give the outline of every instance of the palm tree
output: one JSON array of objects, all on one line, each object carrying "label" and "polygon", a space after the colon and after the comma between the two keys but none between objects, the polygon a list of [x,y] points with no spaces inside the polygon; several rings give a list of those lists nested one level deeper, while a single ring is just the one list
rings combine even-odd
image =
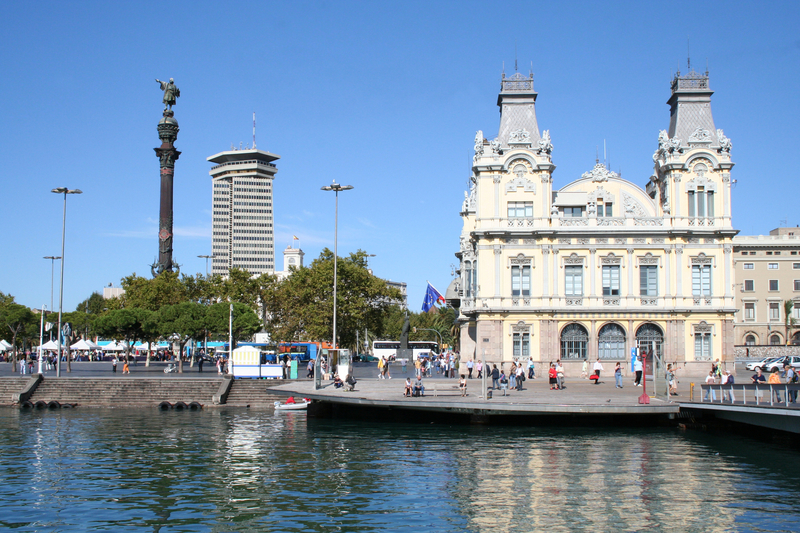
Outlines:
[{"label": "palm tree", "polygon": [[795,320],[792,316],[792,311],[795,303],[791,300],[785,300],[784,303],[785,329],[785,333],[786,345],[791,345],[791,337],[790,335],[791,329],[795,327]]}]

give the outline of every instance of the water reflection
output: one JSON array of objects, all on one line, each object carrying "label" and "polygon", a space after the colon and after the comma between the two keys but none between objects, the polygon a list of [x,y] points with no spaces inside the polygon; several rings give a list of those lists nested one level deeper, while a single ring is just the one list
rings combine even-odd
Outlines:
[{"label": "water reflection", "polygon": [[91,410],[27,412],[1,410],[0,436],[10,452],[1,456],[0,528],[27,531],[57,531],[99,529],[136,531],[569,531],[577,529],[638,531],[793,530],[798,516],[798,469],[783,466],[797,461],[797,455],[786,447],[735,438],[667,430],[591,430],[423,425],[385,425],[307,420],[305,413],[237,410],[190,412]]}]

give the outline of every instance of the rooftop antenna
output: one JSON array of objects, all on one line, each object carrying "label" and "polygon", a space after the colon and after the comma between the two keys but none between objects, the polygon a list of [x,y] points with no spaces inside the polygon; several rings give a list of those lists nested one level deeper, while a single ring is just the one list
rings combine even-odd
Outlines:
[{"label": "rooftop antenna", "polygon": [[779,220],[780,227],[787,227],[788,225],[788,219],[786,218]]},{"label": "rooftop antenna", "polygon": [[253,115],[253,144],[252,146],[255,151],[256,148],[256,115],[254,110]]},{"label": "rooftop antenna", "polygon": [[709,65],[708,58],[706,58],[706,71],[705,73],[707,77],[708,75],[709,70],[708,65]]},{"label": "rooftop antenna", "polygon": [[606,141],[604,138],[604,163],[608,169],[607,151],[606,142]]},{"label": "rooftop antenna", "polygon": [[691,71],[690,54],[690,44],[689,37],[687,34],[687,71],[689,72]]},{"label": "rooftop antenna", "polygon": [[505,77],[505,73],[504,60],[502,63],[502,76],[503,78]]},{"label": "rooftop antenna", "polygon": [[599,164],[599,148],[596,144],[596,164]]},{"label": "rooftop antenna", "polygon": [[517,41],[515,38],[515,72],[519,71],[518,70],[517,53]]}]

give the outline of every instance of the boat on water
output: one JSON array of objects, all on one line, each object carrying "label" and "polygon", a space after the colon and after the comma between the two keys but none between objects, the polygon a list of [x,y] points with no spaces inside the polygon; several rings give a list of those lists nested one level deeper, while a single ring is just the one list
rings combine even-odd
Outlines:
[{"label": "boat on water", "polygon": [[290,398],[291,402],[287,400],[287,403],[282,403],[278,401],[274,401],[274,406],[275,410],[305,410],[310,403],[309,399],[303,398],[301,401],[297,402]]}]

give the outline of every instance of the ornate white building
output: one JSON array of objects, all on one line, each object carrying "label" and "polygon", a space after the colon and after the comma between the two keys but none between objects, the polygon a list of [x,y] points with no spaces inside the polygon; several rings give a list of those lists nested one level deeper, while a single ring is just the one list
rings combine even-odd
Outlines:
[{"label": "ornate white building", "polygon": [[462,207],[463,228],[460,239],[460,273],[448,292],[448,299],[461,308],[461,358],[504,360],[531,355],[537,361],[593,359],[630,361],[631,347],[651,349],[668,361],[693,363],[733,357],[734,278],[731,241],[737,231],[731,226],[731,142],[713,123],[707,74],[691,73],[673,78],[669,127],[658,134],[654,170],[644,188],[624,180],[599,163],[560,190],[553,190],[554,145],[548,130],[540,132],[536,116],[536,99],[532,76],[503,76],[498,100],[501,116],[498,136],[489,140],[477,131],[471,182]]}]

